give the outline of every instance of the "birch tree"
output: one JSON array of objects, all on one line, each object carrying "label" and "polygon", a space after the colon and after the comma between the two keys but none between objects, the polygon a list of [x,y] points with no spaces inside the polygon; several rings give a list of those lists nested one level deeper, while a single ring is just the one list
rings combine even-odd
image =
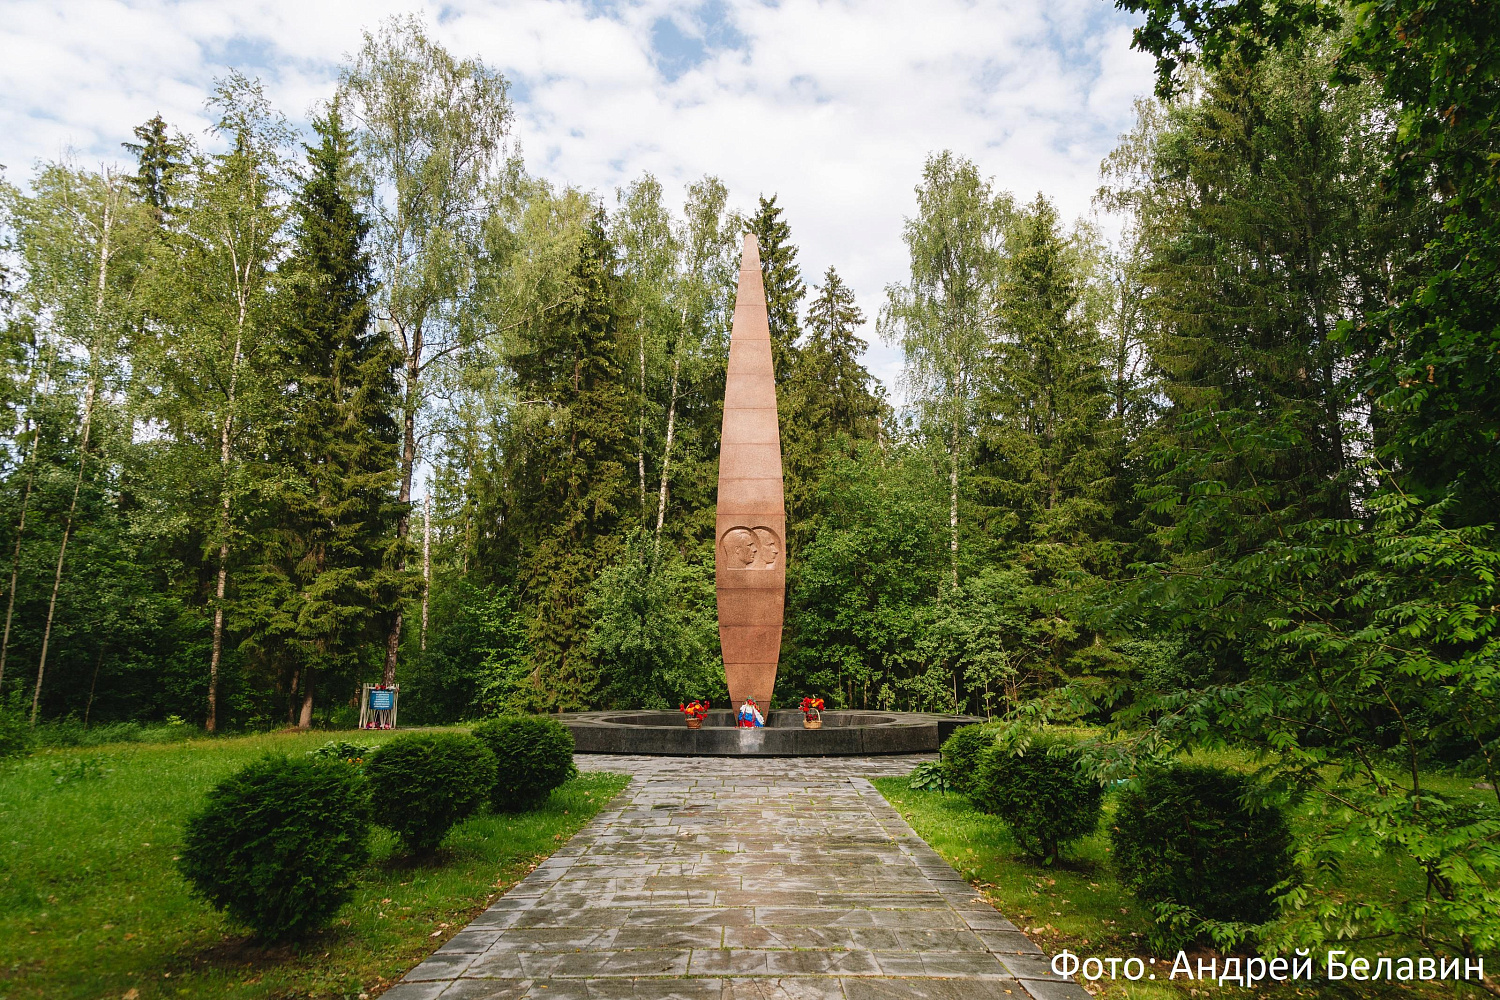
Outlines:
[{"label": "birch tree", "polygon": [[666,423],[660,472],[654,542],[659,550],[668,505],[670,478],[680,404],[688,385],[700,381],[706,363],[713,357],[713,342],[726,337],[732,310],[732,291],[737,280],[737,250],[742,221],[726,209],[728,191],[719,178],[708,176],[689,186],[679,240],[681,259],[674,294],[677,318],[676,335],[668,346],[670,373],[667,389]]},{"label": "birch tree", "polygon": [[[673,300],[681,249],[670,212],[664,205],[661,183],[649,172],[616,195],[619,206],[613,221],[612,238],[622,253],[622,269],[633,307],[635,361],[632,374],[637,396],[636,473],[641,521],[647,518],[647,424],[654,421],[654,384],[660,381],[658,369],[670,343],[676,340],[680,322]],[[648,386],[648,354],[651,360],[652,385]]]},{"label": "birch tree", "polygon": [[[48,372],[43,351],[47,342],[40,338],[34,324],[19,322],[7,325],[7,333],[26,331],[8,346],[25,366],[25,375],[15,374],[12,398],[18,399],[21,393],[14,391],[25,385],[26,404],[17,404],[14,418],[19,423],[13,432],[12,449],[19,455],[20,468],[24,476],[6,595],[6,608],[3,628],[0,632],[0,685],[3,680],[11,642],[17,588],[19,583],[22,551],[36,478],[37,450],[41,435],[35,415],[38,394],[47,391],[46,381]],[[0,186],[0,192],[8,203],[18,195],[13,189]],[[9,304],[9,288],[5,288],[6,298],[5,304]]]},{"label": "birch tree", "polygon": [[[462,346],[460,308],[474,286],[490,193],[512,115],[505,78],[476,59],[459,60],[428,36],[417,18],[391,18],[375,33],[365,33],[363,46],[340,76],[339,99],[358,123],[359,164],[371,196],[372,254],[381,284],[375,312],[402,354],[401,441],[397,561],[403,571],[407,566],[413,474],[419,460],[419,426],[425,407],[429,370]],[[383,683],[395,682],[404,613],[395,610],[387,637]]]},{"label": "birch tree", "polygon": [[130,284],[121,277],[125,263],[138,257],[150,220],[122,177],[110,170],[83,171],[66,164],[44,166],[32,183],[33,195],[17,201],[18,250],[26,273],[26,300],[34,321],[48,330],[83,378],[77,437],[78,468],[68,508],[62,518],[62,534],[55,563],[32,697],[31,722],[36,724],[69,544],[73,536],[79,497],[85,480],[91,433],[104,384],[118,358],[129,308]]},{"label": "birch tree", "polygon": [[903,237],[910,255],[910,281],[889,287],[878,326],[888,341],[901,346],[906,360],[901,386],[926,423],[945,438],[949,485],[950,585],[958,586],[960,481],[974,427],[975,406],[983,367],[994,325],[994,289],[1001,263],[1003,222],[1012,209],[1009,195],[997,195],[972,162],[947,151],[929,157],[917,189],[918,215],[906,221]]},{"label": "birch tree", "polygon": [[271,277],[284,245],[286,149],[293,135],[284,118],[270,106],[258,82],[236,73],[219,82],[208,104],[217,115],[213,136],[229,144],[224,154],[195,156],[182,202],[174,214],[175,225],[158,241],[152,276],[152,321],[141,346],[144,408],[194,455],[188,462],[216,481],[216,504],[212,515],[197,514],[214,568],[213,617],[205,729],[217,729],[217,691],[223,658],[236,500],[251,487],[238,456],[243,437],[253,424],[250,415],[260,401],[271,304]]}]

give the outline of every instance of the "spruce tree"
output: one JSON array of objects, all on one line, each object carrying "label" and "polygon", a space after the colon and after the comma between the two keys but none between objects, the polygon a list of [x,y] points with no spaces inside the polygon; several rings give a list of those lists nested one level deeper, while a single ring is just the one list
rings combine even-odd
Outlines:
[{"label": "spruce tree", "polygon": [[397,513],[395,493],[398,439],[396,371],[400,354],[371,323],[372,266],[363,246],[369,225],[356,209],[346,180],[351,160],[352,141],[335,104],[314,126],[322,142],[308,149],[308,167],[295,203],[295,246],[286,267],[286,307],[274,351],[285,408],[269,449],[280,472],[261,537],[261,560],[243,584],[244,612],[251,620],[249,645],[288,654],[298,666],[298,725],[311,725],[316,678],[334,671],[350,679],[364,649],[382,633],[383,613],[393,609],[406,577],[388,566]]},{"label": "spruce tree", "polygon": [[782,210],[776,203],[776,195],[770,198],[760,197],[757,213],[748,221],[747,229],[757,237],[764,282],[775,377],[779,385],[788,376],[796,360],[800,327],[799,318],[800,306],[806,292],[796,260],[798,248],[792,243],[789,225],[782,217]]},{"label": "spruce tree", "polygon": [[877,437],[884,404],[879,385],[859,360],[868,344],[855,332],[865,322],[865,315],[856,303],[853,293],[831,265],[825,273],[824,282],[808,309],[807,338],[799,359],[799,374],[804,384],[820,387],[818,405],[813,411],[814,423],[826,437],[843,434],[852,439]]},{"label": "spruce tree", "polygon": [[1098,324],[1083,309],[1089,261],[1078,244],[1061,233],[1056,209],[1040,194],[1032,204],[1016,213],[1010,230],[998,296],[998,332],[980,401],[982,449],[977,457],[994,505],[1008,515],[1005,519],[1030,560],[1042,560],[1044,570],[1059,571],[1097,563],[1092,544],[1110,530],[1110,399],[1104,362],[1105,345]]},{"label": "spruce tree", "polygon": [[169,137],[166,124],[159,113],[149,120],[133,129],[139,143],[122,143],[123,147],[136,157],[138,164],[137,174],[131,181],[141,199],[149,205],[158,222],[162,222],[171,209],[172,187],[185,165],[186,144],[182,139]]},{"label": "spruce tree", "polygon": [[858,359],[867,345],[855,332],[864,319],[851,291],[831,266],[817,295],[809,307],[806,339],[785,382],[777,387],[781,414],[783,465],[792,544],[799,546],[809,540],[803,525],[809,525],[823,465],[835,449],[845,454],[856,439],[877,439],[885,405],[874,380]]},{"label": "spruce tree", "polygon": [[614,560],[622,518],[631,511],[636,426],[634,401],[627,372],[635,343],[627,319],[626,290],[599,211],[587,222],[567,281],[571,289],[565,305],[534,316],[508,358],[521,404],[505,449],[509,489],[498,519],[504,550],[514,561],[519,582],[533,616],[528,634],[531,658],[530,689],[520,696],[526,707],[547,711],[589,708],[600,680],[588,647],[588,597],[596,575]]}]

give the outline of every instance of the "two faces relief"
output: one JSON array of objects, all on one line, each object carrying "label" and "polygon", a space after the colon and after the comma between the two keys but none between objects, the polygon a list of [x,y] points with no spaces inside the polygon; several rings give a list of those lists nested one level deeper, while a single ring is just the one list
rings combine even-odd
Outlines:
[{"label": "two faces relief", "polygon": [[724,566],[729,569],[740,570],[772,570],[778,567],[782,551],[781,540],[774,530],[765,526],[734,526],[725,531],[720,540],[720,546],[725,559]]}]

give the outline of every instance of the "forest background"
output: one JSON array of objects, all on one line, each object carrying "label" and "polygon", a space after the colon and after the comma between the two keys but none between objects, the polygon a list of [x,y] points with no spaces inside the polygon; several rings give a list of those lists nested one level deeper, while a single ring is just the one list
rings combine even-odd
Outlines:
[{"label": "forest background", "polygon": [[[512,115],[502,74],[442,50],[413,19],[386,22],[349,61],[311,136],[296,136],[253,80],[231,73],[211,93],[218,154],[157,118],[133,128],[134,175],[49,162],[3,192],[4,622],[0,699],[35,718],[188,719],[213,729],[350,722],[358,681],[400,681],[405,720],[438,723],[511,709],[550,711],[723,697],[712,592],[712,517],[723,372],[741,233],[759,236],[771,315],[788,494],[788,615],[778,690],[786,701],[818,693],[834,706],[1049,715],[1201,726],[1204,713],[1254,739],[1299,739],[1333,718],[1344,670],[1356,677],[1351,731],[1388,749],[1424,718],[1423,756],[1486,767],[1497,713],[1455,713],[1494,695],[1491,652],[1496,413],[1492,204],[1494,75],[1465,92],[1437,93],[1436,57],[1390,27],[1426,5],[1397,4],[1380,17],[1324,3],[1291,4],[1284,24],[1234,18],[1238,3],[1211,4],[1218,21],[1142,0],[1123,5],[1149,14],[1137,42],[1161,57],[1163,86],[1104,165],[1098,206],[1126,220],[1119,245],[1060,217],[1045,195],[1008,193],[951,151],[930,156],[904,233],[911,274],[868,307],[906,360],[899,411],[861,364],[863,311],[834,268],[807,275],[774,194],[738,212],[721,182],[705,176],[675,208],[649,174],[607,198],[530,177],[507,145]],[[1479,8],[1423,29],[1470,45],[1469,67],[1493,65],[1493,38]],[[1295,722],[1245,708],[1270,689],[1296,701]],[[1398,683],[1459,681],[1446,708]]]},{"label": "forest background", "polygon": [[[0,697],[11,720],[188,720],[212,730],[352,723],[358,682],[400,682],[403,722],[724,698],[714,614],[712,523],[727,337],[742,233],[759,237],[773,340],[788,502],[787,622],[777,689],[783,702],[1001,715],[1015,725],[1087,723],[1089,764],[1105,782],[1195,748],[1235,746],[1257,761],[1253,796],[1299,809],[1299,868],[1264,947],[1389,940],[1471,958],[1500,946],[1500,657],[1494,521],[1500,485],[1500,4],[1443,0],[1120,0],[1144,19],[1135,44],[1157,58],[1160,85],[1104,164],[1097,205],[1124,221],[1118,244],[1060,216],[1044,193],[1006,191],[953,151],[929,156],[904,233],[910,272],[877,303],[858,303],[834,268],[804,274],[790,223],[771,194],[741,208],[712,176],[671,207],[650,175],[607,197],[539,181],[512,154],[506,79],[482,63],[454,58],[410,19],[384,23],[349,61],[311,136],[296,136],[253,81],[231,72],[207,98],[217,122],[210,152],[157,117],[133,128],[134,174],[49,162],[1,193],[0,578],[5,584]],[[861,364],[863,309],[905,357],[899,410]],[[1374,856],[1395,866],[1390,899],[1351,894],[1341,881],[1347,860]],[[1486,799],[1441,795],[1422,782],[1434,768],[1487,777]]]}]

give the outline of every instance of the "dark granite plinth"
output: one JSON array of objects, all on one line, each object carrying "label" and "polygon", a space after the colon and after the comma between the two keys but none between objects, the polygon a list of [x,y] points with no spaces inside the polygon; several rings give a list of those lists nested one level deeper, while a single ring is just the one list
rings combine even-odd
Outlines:
[{"label": "dark granite plinth", "polygon": [[917,713],[842,711],[824,712],[822,729],[805,730],[801,712],[782,710],[769,713],[768,726],[756,729],[734,729],[731,711],[711,711],[702,729],[688,729],[680,713],[673,711],[633,711],[565,713],[558,717],[574,735],[577,752],[677,756],[748,756],[753,757],[842,756],[936,752],[950,733],[961,725],[984,721],[974,717]]}]

